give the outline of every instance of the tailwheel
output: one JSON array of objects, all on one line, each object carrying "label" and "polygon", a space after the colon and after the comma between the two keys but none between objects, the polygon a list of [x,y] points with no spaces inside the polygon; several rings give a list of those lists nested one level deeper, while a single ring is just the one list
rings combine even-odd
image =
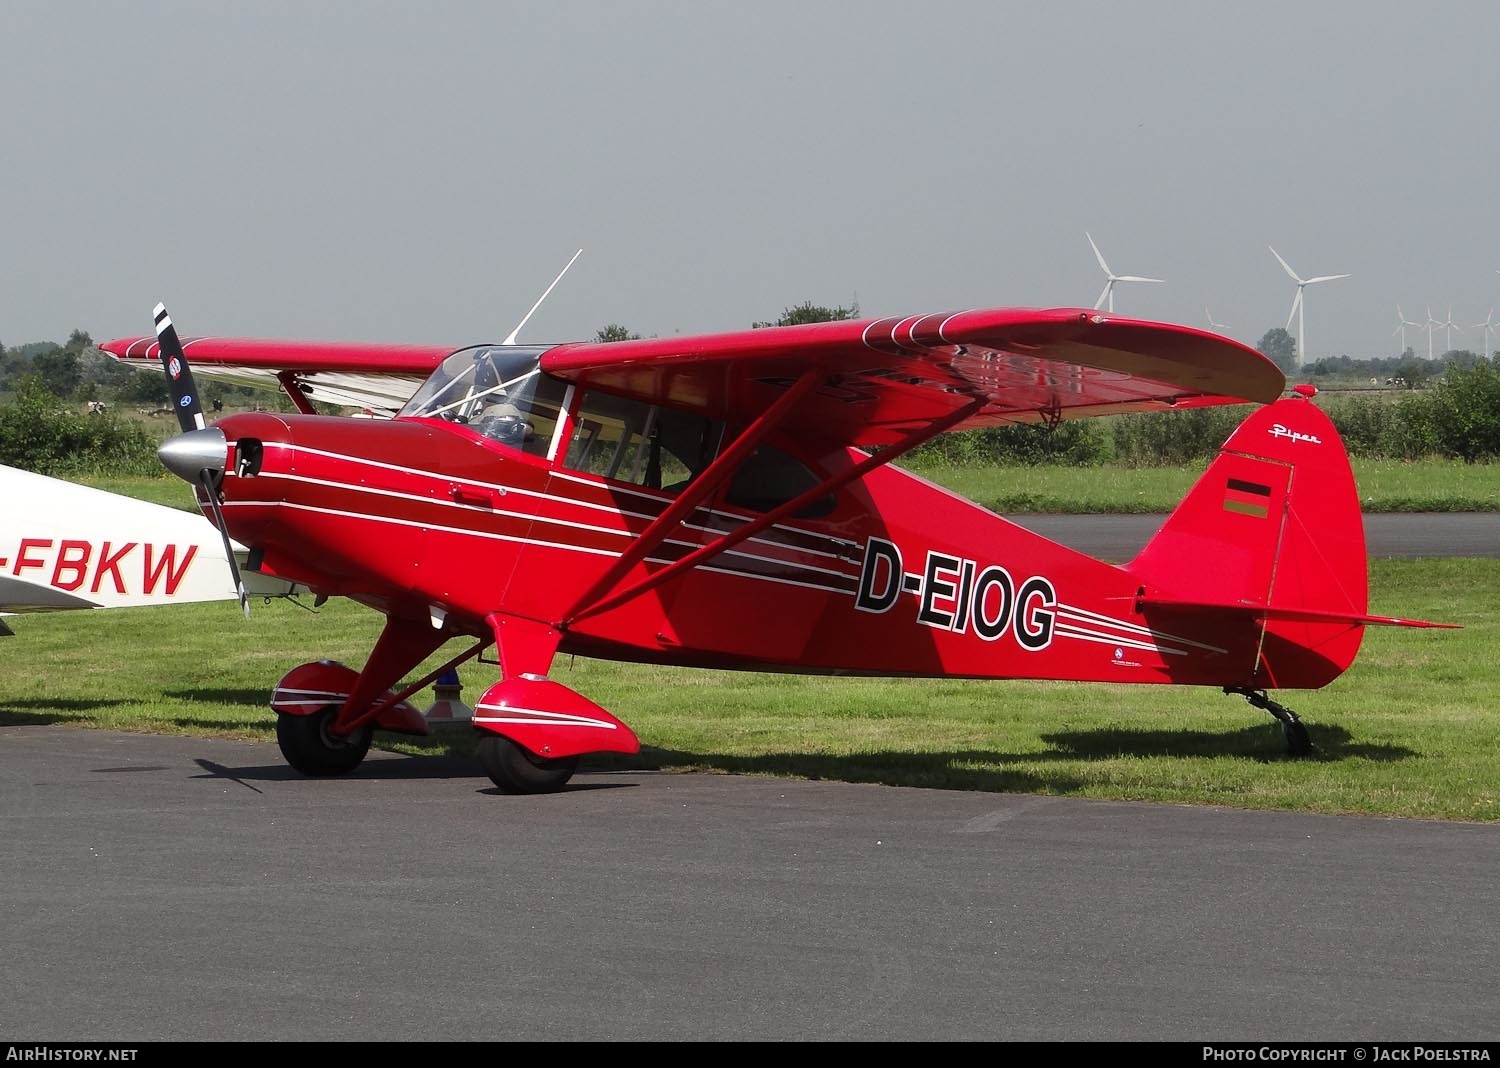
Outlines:
[{"label": "tailwheel", "polygon": [[279,747],[288,764],[297,771],[310,776],[327,776],[345,774],[359,765],[368,753],[373,737],[373,727],[367,723],[348,734],[338,734],[331,730],[339,711],[339,705],[328,705],[317,712],[304,716],[277,713],[277,738]]},{"label": "tailwheel", "polygon": [[1310,756],[1314,749],[1307,727],[1293,710],[1269,698],[1264,691],[1254,690],[1244,687],[1224,687],[1225,694],[1240,694],[1252,705],[1266,710],[1278,721],[1289,755],[1295,757]]},{"label": "tailwheel", "polygon": [[554,792],[563,788],[577,769],[580,760],[577,756],[553,759],[539,757],[510,739],[486,731],[478,744],[477,753],[482,765],[494,784],[503,792],[513,794],[530,794]]},{"label": "tailwheel", "polygon": [[1290,719],[1280,721],[1283,737],[1286,743],[1289,755],[1296,756],[1306,756],[1311,754],[1313,748],[1309,734],[1305,725],[1289,710]]}]

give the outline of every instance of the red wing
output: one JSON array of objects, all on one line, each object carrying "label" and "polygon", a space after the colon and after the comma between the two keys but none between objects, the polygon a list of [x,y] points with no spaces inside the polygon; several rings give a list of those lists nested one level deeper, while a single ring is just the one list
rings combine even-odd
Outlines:
[{"label": "red wing", "polygon": [[823,323],[698,336],[560,345],[542,354],[542,370],[581,385],[742,423],[764,410],[796,378],[811,367],[826,373],[826,381],[789,420],[790,429],[866,447],[887,444],[983,396],[987,404],[953,429],[1205,405],[1274,401],[1286,386],[1282,372],[1259,352],[1222,337],[1187,327],[1115,318],[1092,310],[987,309],[935,315]]},{"label": "red wing", "polygon": [[[182,345],[196,375],[274,390],[281,388],[276,375],[289,372],[312,399],[345,406],[369,408],[389,415],[400,409],[426,378],[457,346],[411,345],[292,341],[215,337],[186,338]],[[112,340],[99,346],[124,363],[159,369],[159,347],[155,336]]]}]

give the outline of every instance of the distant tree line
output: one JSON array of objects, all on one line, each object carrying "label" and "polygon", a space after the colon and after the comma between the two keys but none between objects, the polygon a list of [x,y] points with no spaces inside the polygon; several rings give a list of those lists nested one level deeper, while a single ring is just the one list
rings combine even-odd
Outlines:
[{"label": "distant tree line", "polygon": [[[957,432],[935,438],[910,454],[915,462],[1092,465],[1110,463],[1131,466],[1174,466],[1205,461],[1213,457],[1248,412],[1243,404],[1181,411],[1109,416],[1097,419],[1063,421],[1051,432],[1042,424],[1024,424]],[[1478,357],[1464,364],[1453,364],[1427,387],[1397,396],[1319,395],[1314,400],[1330,417],[1351,455],[1371,459],[1412,460],[1442,456],[1471,463],[1500,460],[1500,361]]]},{"label": "distant tree line", "polygon": [[86,412],[60,399],[49,390],[40,375],[34,372],[22,376],[14,385],[12,400],[0,407],[0,463],[49,475],[68,476],[87,474],[161,474],[162,468],[156,454],[160,436],[150,432],[145,424],[109,411]]},{"label": "distant tree line", "polygon": [[[16,393],[21,380],[32,374],[46,391],[59,400],[77,403],[98,402],[157,407],[167,405],[169,397],[164,374],[156,368],[138,368],[123,364],[96,347],[88,332],[74,329],[65,343],[39,342],[8,348],[0,343],[0,395]],[[270,395],[252,388],[208,380],[202,383],[203,400],[210,405],[215,401],[250,404],[256,400],[269,401]]]}]

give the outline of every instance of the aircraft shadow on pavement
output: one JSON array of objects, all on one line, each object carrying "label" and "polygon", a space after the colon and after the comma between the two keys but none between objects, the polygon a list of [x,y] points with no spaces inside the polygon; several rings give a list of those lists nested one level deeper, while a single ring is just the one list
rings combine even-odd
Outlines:
[{"label": "aircraft shadow on pavement", "polygon": [[[694,752],[647,746],[636,756],[598,755],[585,758],[579,772],[592,775],[624,775],[640,772],[707,772],[991,792],[1070,792],[1086,786],[1085,778],[1045,765],[1136,756],[1167,756],[1180,759],[1229,757],[1268,764],[1287,760],[1275,724],[1222,732],[1109,729],[1053,732],[1040,736],[1049,749],[1010,753],[988,750],[923,752],[889,751],[843,755],[786,752],[753,755]],[[407,780],[486,779],[477,759],[469,752],[392,753],[376,749],[370,758],[340,780]],[[1404,760],[1419,754],[1400,745],[1355,743],[1346,729],[1334,726],[1310,727],[1315,752],[1304,760],[1330,762],[1355,758],[1378,761]],[[281,762],[231,766],[201,757],[194,760],[203,773],[196,778],[222,778],[262,793],[254,782],[294,782],[308,778]],[[627,779],[602,781],[572,781],[562,793],[636,786]],[[25,719],[25,723],[52,721],[46,716]],[[500,794],[487,785],[479,793]]]},{"label": "aircraft shadow on pavement", "polygon": [[[1011,753],[982,750],[926,752],[880,752],[843,755],[781,753],[752,756],[697,753],[645,746],[638,757],[613,758],[618,766],[663,770],[709,770],[740,774],[790,775],[800,778],[1002,792],[1066,791],[1084,787],[1086,780],[1057,771],[1034,770],[1049,763],[1104,760],[1119,757],[1234,758],[1268,764],[1290,761],[1275,723],[1225,731],[1107,729],[1052,732],[1040,736],[1049,749]],[[1356,758],[1377,761],[1404,760],[1419,754],[1402,746],[1356,742],[1343,727],[1310,725],[1314,753],[1299,760],[1330,762]]]},{"label": "aircraft shadow on pavement", "polygon": [[803,753],[778,753],[753,756],[695,753],[644,746],[639,756],[627,759],[635,770],[691,772],[702,771],[786,777],[801,779],[974,791],[1025,793],[1081,789],[1085,782],[1075,777],[1032,772],[1016,768],[972,766],[979,764],[993,765],[1013,761],[1019,764],[1034,759],[1035,755],[1005,754],[989,751],[925,752],[874,752],[839,756]]},{"label": "aircraft shadow on pavement", "polygon": [[[414,756],[393,754],[391,758],[368,759],[348,774],[328,777],[326,781],[388,780],[488,779],[476,758],[427,754]],[[255,782],[293,782],[310,778],[284,764],[231,766],[200,757],[193,760],[204,773],[193,778],[218,778],[236,782],[258,792],[263,792],[251,784]],[[619,788],[636,784],[623,782],[570,783],[562,792]],[[479,792],[499,795],[498,789],[488,787]]]},{"label": "aircraft shadow on pavement", "polygon": [[[425,755],[390,759],[368,759],[348,774],[327,777],[329,781],[362,779],[409,780],[483,777],[484,773],[475,760],[441,755]],[[197,778],[224,778],[233,780],[275,782],[304,780],[310,778],[285,764],[263,764],[231,766],[199,757],[193,760],[205,773]]]}]

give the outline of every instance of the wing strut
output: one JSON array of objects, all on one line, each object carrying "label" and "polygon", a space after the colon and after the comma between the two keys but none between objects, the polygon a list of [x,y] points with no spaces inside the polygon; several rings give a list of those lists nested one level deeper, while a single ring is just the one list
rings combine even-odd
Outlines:
[{"label": "wing strut", "polygon": [[292,371],[279,371],[275,376],[284,391],[300,413],[306,415],[315,415],[319,413],[312,404]]},{"label": "wing strut", "polygon": [[[609,575],[576,604],[568,617],[556,625],[559,630],[585,618],[604,612],[653,589],[677,574],[722,553],[764,530],[816,500],[862,477],[871,470],[889,463],[902,454],[963,421],[983,406],[987,399],[981,396],[943,417],[910,432],[900,440],[868,456],[858,464],[821,482],[810,489],[707,545],[703,546],[624,590],[590,604],[590,598],[609,589],[628,568],[614,567]],[[664,527],[651,544],[641,548],[641,542],[669,517],[664,513],[631,549],[641,549],[630,561],[631,567],[665,537],[667,531]],[[736,450],[750,433],[748,429],[735,443]],[[705,476],[718,464],[717,459]],[[674,526],[680,517],[672,517]]]}]

